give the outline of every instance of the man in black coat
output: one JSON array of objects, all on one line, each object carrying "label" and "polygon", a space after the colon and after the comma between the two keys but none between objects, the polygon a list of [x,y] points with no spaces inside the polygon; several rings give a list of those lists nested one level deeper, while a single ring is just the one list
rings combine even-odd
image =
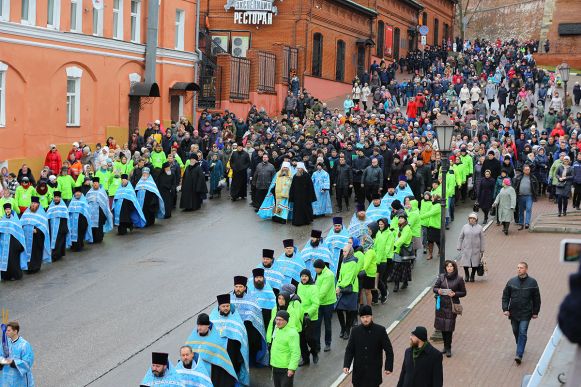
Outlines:
[{"label": "man in black coat", "polygon": [[349,369],[353,361],[353,374],[352,381],[354,387],[377,387],[381,385],[382,381],[382,367],[383,351],[385,354],[385,363],[383,369],[386,376],[391,374],[393,370],[394,355],[391,343],[384,327],[373,322],[371,306],[366,305],[362,305],[359,312],[361,323],[360,325],[352,329],[345,352],[343,367],[343,371],[348,375]]},{"label": "man in black coat", "polygon": [[490,170],[491,172],[491,177],[496,181],[497,177],[500,176],[501,168],[501,164],[499,160],[495,158],[495,153],[493,150],[489,150],[487,154],[487,159],[483,162],[481,170],[483,171]]},{"label": "man in black coat", "polygon": [[191,152],[189,158],[190,164],[185,169],[181,189],[182,193],[180,201],[180,208],[187,212],[197,210],[201,208],[202,203],[206,196],[207,192],[207,187],[204,176],[198,161],[198,157],[195,152]]},{"label": "man in black coat", "polygon": [[250,166],[250,158],[248,153],[243,148],[242,143],[239,143],[230,158],[230,167],[233,173],[230,191],[232,201],[235,201],[240,198],[246,199],[247,193],[247,170]]},{"label": "man in black coat", "polygon": [[427,328],[418,325],[411,334],[410,339],[411,343],[411,347],[406,350],[400,376],[397,387],[443,387],[443,379],[442,354],[427,341]]}]

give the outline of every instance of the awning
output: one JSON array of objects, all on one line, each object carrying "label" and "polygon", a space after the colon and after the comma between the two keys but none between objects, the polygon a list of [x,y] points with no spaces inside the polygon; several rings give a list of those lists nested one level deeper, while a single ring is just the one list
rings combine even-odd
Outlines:
[{"label": "awning", "polygon": [[369,38],[367,39],[358,39],[356,42],[357,45],[363,45],[371,47],[375,46],[375,42],[371,39]]},{"label": "awning", "polygon": [[150,97],[160,97],[160,92],[158,84],[154,82],[152,83],[140,82],[136,82],[131,85],[129,96]]},{"label": "awning", "polygon": [[199,91],[200,89],[199,85],[193,82],[175,82],[170,88],[170,90],[181,91]]}]

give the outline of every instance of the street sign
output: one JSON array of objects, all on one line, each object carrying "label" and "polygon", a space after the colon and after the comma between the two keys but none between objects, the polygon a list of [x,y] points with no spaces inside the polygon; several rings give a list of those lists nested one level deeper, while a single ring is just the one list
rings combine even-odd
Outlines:
[{"label": "street sign", "polygon": [[421,43],[422,45],[426,45],[427,43],[427,39],[425,35],[422,35],[421,38]]},{"label": "street sign", "polygon": [[419,31],[420,35],[425,36],[427,35],[429,31],[429,27],[425,25],[423,25],[419,27]]}]

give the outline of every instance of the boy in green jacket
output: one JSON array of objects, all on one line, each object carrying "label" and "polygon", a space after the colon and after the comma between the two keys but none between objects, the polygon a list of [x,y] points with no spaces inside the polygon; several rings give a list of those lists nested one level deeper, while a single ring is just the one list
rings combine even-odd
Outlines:
[{"label": "boy in green jacket", "polygon": [[300,343],[299,335],[294,327],[289,323],[290,315],[286,310],[281,310],[276,314],[275,321],[276,326],[272,341],[270,364],[272,368],[274,383],[275,386],[292,386],[295,372],[299,364],[300,354]]},{"label": "boy in green jacket", "polygon": [[319,350],[315,341],[314,328],[317,322],[320,302],[319,299],[319,290],[312,279],[310,270],[306,269],[301,271],[301,282],[298,286],[297,293],[301,300],[302,309],[304,314],[304,322],[303,329],[300,334],[300,338],[301,360],[298,366],[310,365],[310,353],[313,357],[313,363],[317,364],[319,359],[318,354]]},{"label": "boy in green jacket", "polygon": [[324,319],[325,327],[325,346],[324,351],[329,353],[332,339],[331,320],[337,298],[335,288],[335,276],[331,270],[327,267],[322,259],[317,259],[313,264],[314,269],[317,274],[315,284],[317,287],[319,295],[319,305],[318,318],[315,325],[315,340],[317,344],[317,349],[320,350],[320,341],[322,324]]}]

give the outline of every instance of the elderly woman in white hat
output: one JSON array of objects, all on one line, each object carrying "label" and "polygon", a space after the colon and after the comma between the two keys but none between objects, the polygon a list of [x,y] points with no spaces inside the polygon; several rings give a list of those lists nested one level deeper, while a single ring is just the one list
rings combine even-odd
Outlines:
[{"label": "elderly woman in white hat", "polygon": [[[478,222],[478,215],[473,212],[468,217],[468,223],[463,226],[458,239],[457,250],[460,251],[461,257],[457,265],[464,267],[465,278],[465,282],[475,282],[475,275],[480,264],[485,249],[484,234],[483,227]],[[468,268],[472,269],[470,273]]]}]

